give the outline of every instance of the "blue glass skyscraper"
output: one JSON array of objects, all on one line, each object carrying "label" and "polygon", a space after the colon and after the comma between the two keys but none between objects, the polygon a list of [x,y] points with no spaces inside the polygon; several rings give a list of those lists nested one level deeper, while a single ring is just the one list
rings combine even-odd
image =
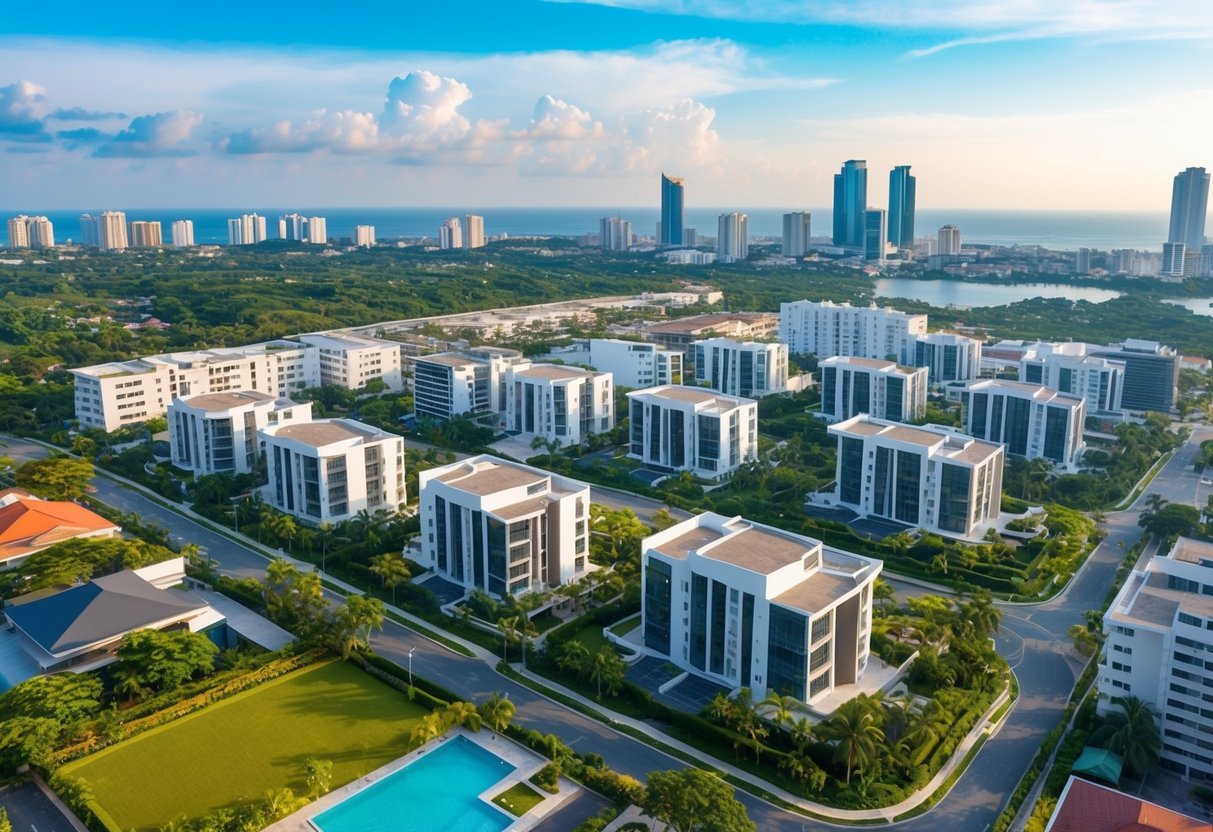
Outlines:
[{"label": "blue glass skyscraper", "polygon": [[863,249],[865,240],[865,214],[867,207],[867,183],[866,160],[848,160],[834,179],[833,232],[833,245]]},{"label": "blue glass skyscraper", "polygon": [[1210,176],[1204,168],[1190,167],[1176,175],[1174,179],[1168,242],[1184,243],[1189,251],[1199,251],[1204,242],[1204,235],[1208,205]]},{"label": "blue glass skyscraper", "polygon": [[910,165],[901,165],[891,170],[889,180],[889,204],[887,218],[887,226],[888,242],[901,249],[912,249],[914,238],[915,201],[916,179],[910,173]]},{"label": "blue glass skyscraper", "polygon": [[674,177],[661,173],[661,208],[660,245],[679,246],[683,244],[684,214],[684,180],[680,177]]}]

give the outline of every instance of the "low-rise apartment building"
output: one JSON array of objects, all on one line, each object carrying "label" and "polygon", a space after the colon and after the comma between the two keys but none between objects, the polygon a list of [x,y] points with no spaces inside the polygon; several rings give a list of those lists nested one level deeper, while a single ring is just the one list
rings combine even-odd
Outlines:
[{"label": "low-rise apartment building", "polygon": [[1071,342],[1059,343],[1038,342],[1026,348],[1019,364],[1019,381],[1043,385],[1084,399],[1087,413],[1093,415],[1121,415],[1125,362],[1089,354],[1088,349],[1091,345]]},{"label": "low-rise apartment building", "polygon": [[719,479],[729,476],[738,466],[757,459],[757,402],[751,399],[727,396],[704,388],[671,385],[629,392],[630,424],[630,457],[640,460],[646,465],[669,471],[688,471],[697,476],[709,479]]},{"label": "low-rise apartment building", "polygon": [[936,332],[927,334],[917,334],[908,336],[903,352],[906,360],[911,366],[928,368],[928,383],[940,386],[955,382],[971,381],[978,379],[981,364],[982,344],[979,340],[954,333]]},{"label": "low-rise apartment building", "polygon": [[1082,436],[1085,420],[1085,403],[1082,398],[1060,393],[1044,386],[1004,380],[986,380],[971,384],[960,392],[966,431],[976,438],[1002,443],[1009,454],[1030,459],[1043,458],[1063,467],[1074,468],[1085,447]]},{"label": "low-rise apartment building", "polygon": [[729,395],[753,398],[786,391],[788,375],[788,352],[786,344],[775,342],[742,341],[730,338],[713,338],[694,342],[695,359],[694,364],[695,380],[719,392]]},{"label": "low-rise apartment building", "polygon": [[342,333],[317,333],[299,336],[299,342],[315,347],[318,353],[318,366],[321,385],[332,385],[353,390],[361,389],[373,381],[382,381],[390,392],[403,390],[400,345],[395,342]]},{"label": "low-rise apartment building", "polygon": [[821,360],[818,365],[822,400],[820,416],[827,421],[841,421],[862,413],[896,422],[915,420],[925,416],[928,381],[928,372],[926,367],[907,367],[891,361],[851,356],[838,356]]},{"label": "low-rise apartment building", "polygon": [[448,352],[417,356],[412,359],[414,399],[414,408],[417,416],[446,420],[462,415],[473,416],[503,411],[505,405],[501,381],[506,367],[522,359],[514,350],[495,352],[482,349],[468,352]]},{"label": "low-rise apartment building", "polygon": [[905,353],[907,340],[910,336],[927,335],[927,315],[904,313],[891,308],[859,307],[827,301],[802,300],[782,303],[779,319],[779,335],[792,354],[814,354],[820,359],[836,356],[852,356],[910,362]]},{"label": "low-rise apartment building", "polygon": [[192,395],[177,398],[168,405],[167,414],[171,460],[173,465],[201,476],[219,473],[245,474],[254,471],[260,452],[258,430],[281,423],[297,423],[311,421],[311,403],[299,403],[257,391],[242,390],[229,392]]},{"label": "low-rise apartment building", "polygon": [[502,381],[504,392],[504,425],[506,430],[520,434],[524,437],[538,437],[565,445],[582,443],[591,435],[610,431],[614,426],[614,388],[611,374],[586,370],[568,365],[552,364],[535,364],[523,361],[505,368]]}]

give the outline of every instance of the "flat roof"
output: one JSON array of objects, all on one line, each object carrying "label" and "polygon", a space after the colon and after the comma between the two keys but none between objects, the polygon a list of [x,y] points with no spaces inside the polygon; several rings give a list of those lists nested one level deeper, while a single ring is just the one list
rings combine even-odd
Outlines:
[{"label": "flat roof", "polygon": [[855,356],[833,356],[818,363],[820,365],[847,364],[873,369],[884,370],[896,368],[899,366],[896,362],[881,359],[877,359]]},{"label": "flat roof", "polygon": [[429,355],[417,356],[413,358],[414,363],[420,362],[438,364],[451,367],[461,368],[467,366],[481,365],[485,364],[485,360],[479,360],[465,356],[453,353],[438,353]]},{"label": "flat roof", "polygon": [[645,331],[650,333],[693,334],[705,329],[731,322],[738,322],[752,325],[758,323],[778,318],[777,313],[710,313],[703,315],[688,317],[649,325]]},{"label": "flat roof", "polygon": [[774,603],[798,609],[813,614],[823,611],[860,585],[854,577],[837,575],[821,571],[817,571],[805,580],[770,600]]},{"label": "flat roof", "polygon": [[189,407],[210,412],[223,411],[250,404],[277,400],[275,396],[257,391],[251,390],[241,390],[179,397],[177,401]]},{"label": "flat roof", "polygon": [[721,533],[710,527],[703,526],[694,528],[671,540],[654,547],[657,551],[666,556],[678,559],[685,559],[690,552],[699,550],[703,546],[718,540],[722,537]]},{"label": "flat roof", "polygon": [[456,463],[454,469],[438,475],[438,480],[462,491],[480,496],[493,494],[506,489],[538,483],[553,476],[546,472],[540,473],[503,461],[480,460]]},{"label": "flat roof", "polygon": [[630,392],[629,396],[648,396],[675,401],[686,402],[695,404],[714,403],[720,410],[728,410],[751,403],[753,400],[735,397],[722,394],[709,388],[696,387],[680,385],[667,385],[657,387],[645,388]]},{"label": "flat roof", "polygon": [[334,419],[283,425],[270,429],[274,437],[287,438],[314,447],[319,447],[348,440],[373,441],[391,437],[393,435],[352,420]]},{"label": "flat roof", "polygon": [[394,346],[398,348],[399,343],[352,334],[314,333],[305,335],[300,337],[317,346],[331,346],[358,349],[369,348],[373,347],[378,348]]},{"label": "flat roof", "polygon": [[1174,560],[1196,564],[1200,564],[1202,560],[1213,561],[1213,543],[1193,539],[1181,536],[1177,538],[1169,554]]},{"label": "flat roof", "polygon": [[978,464],[1002,451],[1002,445],[942,429],[933,429],[929,426],[915,426],[873,418],[864,413],[828,427],[829,433],[836,435],[863,437],[877,436],[916,445],[933,450],[935,457],[971,464]]},{"label": "flat roof", "polygon": [[554,364],[537,364],[521,370],[515,370],[515,376],[548,380],[559,380],[575,378],[592,378],[603,374],[571,366]]},{"label": "flat roof", "polygon": [[980,381],[970,385],[967,389],[978,391],[995,391],[1002,390],[1010,392],[1014,391],[1030,395],[1033,399],[1042,400],[1046,403],[1056,402],[1076,405],[1080,403],[1082,399],[1046,386],[1013,380],[996,379]]},{"label": "flat roof", "polygon": [[701,554],[705,557],[734,565],[763,574],[769,574],[793,563],[800,562],[815,546],[813,542],[796,540],[790,536],[776,533],[770,530],[745,525],[741,525],[718,542],[705,548]]}]

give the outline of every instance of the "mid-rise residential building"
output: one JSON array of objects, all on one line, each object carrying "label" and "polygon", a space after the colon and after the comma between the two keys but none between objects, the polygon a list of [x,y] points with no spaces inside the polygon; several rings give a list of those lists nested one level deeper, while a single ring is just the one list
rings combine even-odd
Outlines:
[{"label": "mid-rise residential building", "polygon": [[590,371],[568,365],[550,364],[533,364],[526,360],[506,366],[503,376],[505,430],[518,432],[524,437],[538,437],[565,445],[582,443],[591,435],[610,431],[614,426],[614,391],[611,373]]},{"label": "mid-rise residential building", "polygon": [[1210,633],[1213,627],[1213,544],[1179,536],[1166,554],[1155,555],[1131,573],[1103,616],[1103,628],[1107,635],[1097,677],[1099,713],[1116,710],[1115,698],[1133,696],[1152,706],[1160,721],[1162,767],[1190,780],[1213,781],[1213,720],[1209,716],[1208,693],[1213,687]]},{"label": "mid-rise residential building", "polygon": [[742,340],[760,340],[774,337],[779,329],[780,317],[770,313],[710,313],[651,324],[641,333],[645,339],[660,344],[668,349],[681,351],[684,357],[684,366],[694,361],[694,341],[716,336],[729,337]]},{"label": "mid-rise residential building", "polygon": [[471,249],[485,246],[484,220],[483,216],[475,215],[466,215],[464,219],[463,240],[463,247]]},{"label": "mid-rise residential building", "polygon": [[400,347],[397,342],[377,339],[346,333],[315,333],[298,336],[299,342],[316,348],[318,359],[321,385],[333,385],[352,390],[358,390],[375,381],[381,381],[388,390],[395,392],[403,389]]},{"label": "mid-rise residential building", "polygon": [[791,212],[783,215],[782,253],[784,257],[801,258],[811,250],[811,214],[807,212]]},{"label": "mid-rise residential building", "polygon": [[312,525],[342,523],[364,510],[373,514],[378,510],[398,511],[406,502],[403,438],[351,419],[326,419],[295,423],[280,422],[259,430],[259,437],[265,447],[269,481],[262,494],[269,505]]},{"label": "mid-rise residential building", "polygon": [[1096,356],[1087,352],[1091,345],[1078,342],[1051,343],[1039,342],[1025,349],[1019,364],[1019,379],[1027,383],[1044,385],[1064,393],[1084,398],[1087,415],[1118,415],[1122,409],[1122,395],[1125,367],[1125,362]]},{"label": "mid-rise residential building", "polygon": [[266,218],[253,213],[243,215],[237,219],[228,219],[228,231],[229,245],[249,245],[262,242],[267,239],[266,230]]},{"label": "mid-rise residential building", "polygon": [[706,512],[648,537],[642,543],[642,624],[645,649],[682,669],[708,678],[727,688],[748,687],[758,699],[774,691],[812,705],[840,686],[859,682],[868,666],[872,610],[872,585],[881,570],[882,562],[825,546],[820,541],[742,519]]},{"label": "mid-rise residential building", "polygon": [[163,245],[162,228],[160,221],[131,221],[129,225],[129,246],[137,248],[159,247]]},{"label": "mid-rise residential building", "polygon": [[683,354],[655,343],[627,341],[616,339],[589,339],[587,363],[599,370],[611,374],[615,385],[632,388],[642,388],[670,384],[681,384],[683,380]]},{"label": "mid-rise residential building", "polygon": [[1003,444],[1011,455],[1032,459],[1043,458],[1067,468],[1075,467],[1084,448],[1082,434],[1085,422],[1085,403],[1083,399],[1044,386],[998,379],[974,382],[961,391],[966,431],[974,437]]},{"label": "mid-rise residential building", "polygon": [[728,338],[712,338],[694,342],[695,358],[694,369],[696,381],[724,394],[749,398],[760,398],[766,395],[786,392],[788,376],[788,352],[786,343],[744,341]]},{"label": "mid-rise residential building", "polygon": [[909,250],[913,248],[916,201],[916,178],[910,174],[911,165],[896,166],[890,171],[889,186],[888,229],[888,242],[900,250]]},{"label": "mid-rise residential building", "polygon": [[927,316],[923,314],[909,314],[889,308],[859,307],[827,301],[802,300],[782,303],[779,321],[779,336],[788,346],[789,352],[795,354],[814,354],[822,359],[834,356],[852,356],[907,361],[906,346],[909,337],[927,334]]},{"label": "mid-rise residential building", "polygon": [[1088,354],[1125,363],[1124,382],[1121,400],[1123,409],[1138,412],[1153,411],[1170,413],[1176,406],[1180,357],[1177,351],[1158,342],[1139,339],[1126,339],[1123,343],[1103,347],[1092,345]]},{"label": "mid-rise residential building", "polygon": [[457,249],[463,247],[463,238],[462,229],[459,217],[451,217],[444,221],[439,229],[439,248],[444,250],[449,249]]},{"label": "mid-rise residential building", "polygon": [[443,578],[468,589],[482,589],[498,597],[548,589],[576,581],[592,569],[588,559],[590,489],[586,484],[545,471],[486,455],[419,472],[421,532],[421,562]]},{"label": "mid-rise residential building", "polygon": [[1175,176],[1173,183],[1173,192],[1167,241],[1174,243],[1184,243],[1189,251],[1198,251],[1205,242],[1205,226],[1207,217],[1210,176],[1204,167],[1189,167]]},{"label": "mid-rise residential building", "polygon": [[1163,246],[1162,259],[1159,271],[1160,276],[1176,278],[1182,278],[1187,275],[1186,268],[1188,251],[1185,242],[1166,242]]},{"label": "mid-rise residential building", "polygon": [[672,246],[695,245],[684,239],[684,178],[666,175],[663,171],[661,175],[661,218],[658,225],[658,243],[664,246]]},{"label": "mid-rise residential building", "polygon": [[44,216],[32,216],[19,215],[8,220],[8,245],[9,249],[42,248],[53,248],[55,244],[53,226],[50,220]]},{"label": "mid-rise residential building", "polygon": [[748,244],[748,219],[745,213],[730,213],[718,215],[717,258],[719,262],[728,263],[746,259],[749,251]]},{"label": "mid-rise residential building", "polygon": [[757,458],[757,402],[751,399],[726,396],[704,388],[668,385],[629,392],[630,434],[629,456],[651,466],[670,471],[688,471],[697,476],[709,479],[719,479],[728,476],[738,467]]},{"label": "mid-rise residential building", "polygon": [[867,181],[866,160],[848,160],[834,177],[833,216],[833,245],[862,251],[865,243],[865,228],[867,204]]},{"label": "mid-rise residential building", "polygon": [[123,251],[128,247],[127,224],[125,213],[120,211],[103,211],[97,222],[97,246],[101,249],[107,251]]},{"label": "mid-rise residential building", "polygon": [[448,352],[414,357],[413,365],[414,408],[418,416],[445,420],[462,415],[477,415],[504,411],[502,379],[507,366],[520,358],[510,350],[495,352],[484,350],[477,354]]},{"label": "mid-rise residential building", "polygon": [[605,249],[616,251],[628,251],[632,244],[632,229],[631,222],[620,217],[605,217],[600,220],[600,246]]},{"label": "mid-rise residential building", "polygon": [[371,225],[356,225],[354,232],[354,242],[357,247],[362,247],[367,248],[376,246],[375,227]]},{"label": "mid-rise residential building", "polygon": [[961,252],[961,235],[958,226],[948,224],[941,227],[938,232],[938,255],[947,256],[959,256]]},{"label": "mid-rise residential building", "polygon": [[999,518],[1005,453],[1003,445],[981,440],[934,425],[916,427],[862,415],[828,426],[829,433],[838,438],[835,503],[855,511],[859,516],[881,518],[947,536],[978,540]]},{"label": "mid-rise residential building", "polygon": [[885,211],[880,209],[868,209],[864,215],[864,231],[863,248],[864,260],[884,263],[886,254],[887,222],[887,216]]},{"label": "mid-rise residential building", "polygon": [[841,421],[865,413],[877,418],[898,422],[911,421],[925,416],[928,381],[927,369],[923,367],[909,367],[881,359],[873,359],[850,356],[836,356],[819,362],[819,371],[822,401],[820,414],[826,421]]},{"label": "mid-rise residential building", "polygon": [[952,333],[938,332],[910,336],[903,354],[912,366],[927,367],[929,383],[933,385],[944,385],[954,382],[972,381],[979,377],[982,343],[976,339]]},{"label": "mid-rise residential building", "polygon": [[192,220],[180,220],[172,222],[171,233],[172,245],[175,247],[191,247],[195,245],[194,236],[194,226]]},{"label": "mid-rise residential building", "polygon": [[172,465],[200,476],[220,473],[245,474],[254,472],[260,453],[258,431],[273,425],[311,421],[311,402],[301,403],[251,390],[194,395],[177,398],[166,408]]}]

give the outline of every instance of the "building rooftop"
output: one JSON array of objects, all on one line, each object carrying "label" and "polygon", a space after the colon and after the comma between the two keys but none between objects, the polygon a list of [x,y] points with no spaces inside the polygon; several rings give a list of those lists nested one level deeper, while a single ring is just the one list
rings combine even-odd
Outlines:
[{"label": "building rooftop", "polygon": [[535,364],[524,369],[516,370],[514,375],[520,377],[555,381],[569,379],[585,379],[597,377],[604,374],[598,372],[586,370],[572,366],[553,364]]},{"label": "building rooftop", "polygon": [[319,448],[335,443],[356,440],[360,442],[376,441],[394,436],[378,429],[353,420],[343,419],[332,419],[281,425],[267,429],[267,433],[277,438],[290,439],[312,447]]},{"label": "building rooftop", "polygon": [[798,539],[790,535],[780,534],[771,530],[751,526],[742,521],[729,524],[731,532],[714,543],[703,548],[701,554],[705,557],[763,574],[770,574],[791,564],[800,562],[807,554],[820,545],[815,541]]},{"label": "building rooftop", "polygon": [[645,388],[628,393],[628,397],[651,397],[695,404],[713,404],[719,411],[725,411],[753,403],[753,400],[723,395],[709,388],[705,388],[680,385],[665,385],[657,387]]},{"label": "building rooftop", "polygon": [[837,575],[822,571],[817,571],[808,578],[785,592],[771,599],[775,603],[813,614],[824,610],[861,584],[854,577]]},{"label": "building rooftop", "polygon": [[[891,371],[899,368],[898,364],[892,361],[855,356],[834,356],[820,361],[818,366],[843,364],[885,371]],[[901,368],[912,372],[914,368]]]},{"label": "building rooftop", "polygon": [[1022,393],[1041,403],[1054,403],[1072,406],[1078,406],[1082,401],[1081,397],[1070,395],[1042,385],[1002,379],[975,382],[966,388],[971,391],[990,392],[1005,391],[1011,393]]},{"label": "building rooftop", "polygon": [[666,556],[678,559],[685,559],[690,552],[697,551],[705,545],[719,540],[723,535],[715,529],[705,526],[693,527],[683,534],[656,547],[657,551]]},{"label": "building rooftop", "polygon": [[717,326],[735,322],[752,325],[779,318],[775,313],[711,313],[657,323],[646,327],[646,332],[653,333],[694,335]]},{"label": "building rooftop", "polygon": [[1193,539],[1181,536],[1177,538],[1168,556],[1175,560],[1188,563],[1199,564],[1207,562],[1213,565],[1213,543]]},{"label": "building rooftop", "polygon": [[394,342],[378,339],[347,333],[313,333],[301,337],[307,339],[307,343],[320,347],[348,349],[380,348],[399,345]]},{"label": "building rooftop", "polygon": [[176,401],[191,408],[211,412],[219,412],[251,404],[276,401],[275,396],[257,391],[249,390],[241,390],[179,397]]},{"label": "building rooftop", "polygon": [[1099,784],[1071,776],[1046,828],[1047,832],[1213,832],[1213,825]]},{"label": "building rooftop", "polygon": [[439,353],[430,355],[418,356],[413,358],[414,363],[420,362],[429,363],[458,368],[480,365],[486,363],[482,360],[479,360],[455,353]]},{"label": "building rooftop", "polygon": [[25,555],[62,541],[84,535],[119,529],[116,525],[90,510],[71,502],[52,501],[19,496],[14,501],[0,508],[0,562]]},{"label": "building rooftop", "polygon": [[455,463],[456,467],[437,476],[438,480],[467,493],[482,496],[493,494],[506,489],[536,484],[552,477],[546,472],[540,472],[503,461],[482,460],[472,459],[459,463]]}]

